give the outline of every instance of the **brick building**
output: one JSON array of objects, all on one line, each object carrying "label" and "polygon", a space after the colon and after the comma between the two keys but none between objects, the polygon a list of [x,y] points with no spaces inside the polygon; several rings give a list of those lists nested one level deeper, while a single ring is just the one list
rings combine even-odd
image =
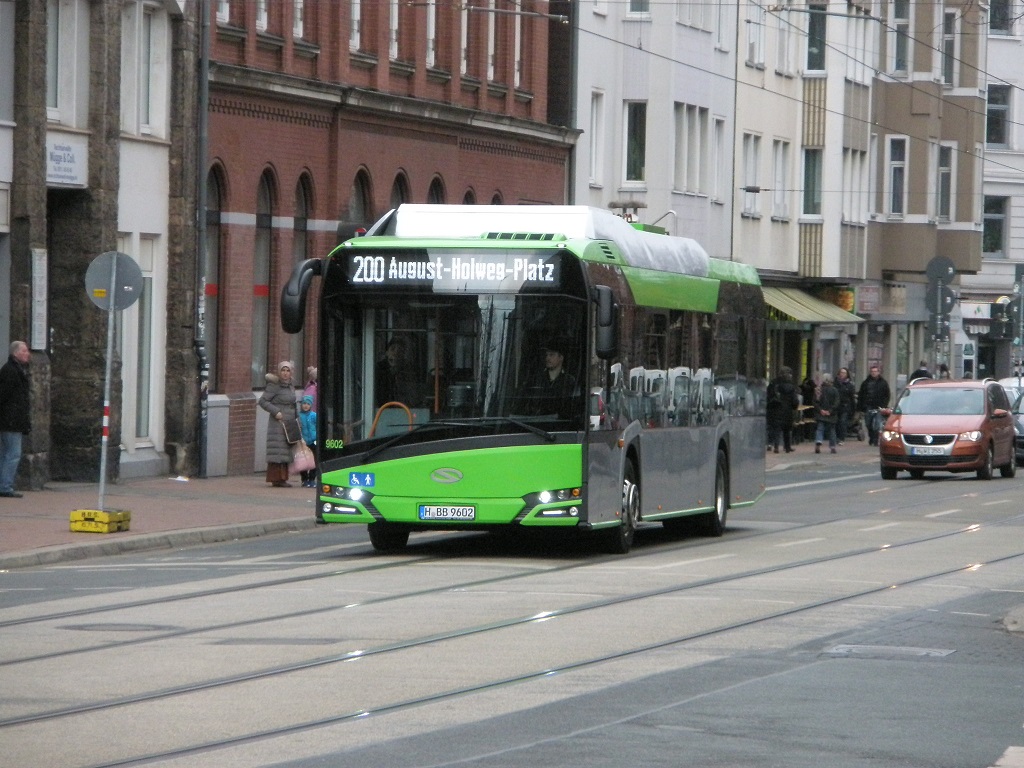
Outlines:
[{"label": "brick building", "polygon": [[[245,473],[262,468],[265,418],[255,405],[268,373],[282,359],[294,360],[297,380],[315,359],[315,341],[311,332],[292,337],[281,332],[277,300],[296,260],[326,255],[346,232],[367,225],[399,202],[559,204],[567,201],[568,167],[576,132],[554,125],[548,92],[549,68],[569,65],[549,60],[549,31],[561,22],[526,3],[482,3],[477,6],[380,0],[266,2],[262,0],[219,0],[210,5],[207,202],[203,321],[210,369],[205,470],[208,474]],[[565,93],[551,101],[564,106]]]}]

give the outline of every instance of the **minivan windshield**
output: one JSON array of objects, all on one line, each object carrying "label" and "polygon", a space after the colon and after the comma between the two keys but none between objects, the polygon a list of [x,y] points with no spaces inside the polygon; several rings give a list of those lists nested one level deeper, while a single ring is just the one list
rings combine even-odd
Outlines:
[{"label": "minivan windshield", "polygon": [[897,407],[901,415],[985,415],[985,391],[975,388],[946,388],[921,387],[904,390]]}]

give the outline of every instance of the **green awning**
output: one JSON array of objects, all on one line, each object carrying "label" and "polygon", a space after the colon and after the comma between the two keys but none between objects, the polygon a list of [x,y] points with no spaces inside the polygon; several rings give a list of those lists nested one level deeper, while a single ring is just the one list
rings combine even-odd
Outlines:
[{"label": "green awning", "polygon": [[763,292],[765,302],[790,318],[800,322],[821,324],[852,323],[866,322],[863,318],[842,309],[835,305],[817,298],[802,290],[794,288],[764,287]]}]

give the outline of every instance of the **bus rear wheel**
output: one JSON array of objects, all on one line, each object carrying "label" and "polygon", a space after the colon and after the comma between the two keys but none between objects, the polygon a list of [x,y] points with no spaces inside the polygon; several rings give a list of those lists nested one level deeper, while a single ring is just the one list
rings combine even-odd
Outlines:
[{"label": "bus rear wheel", "polygon": [[410,533],[409,529],[403,526],[382,521],[377,521],[367,526],[370,541],[375,550],[382,552],[390,552],[401,551],[406,547]]},{"label": "bus rear wheel", "polygon": [[714,509],[700,517],[701,532],[706,536],[720,537],[724,534],[729,503],[728,476],[728,465],[725,453],[722,449],[717,452],[714,499]]},{"label": "bus rear wheel", "polygon": [[622,503],[620,525],[604,532],[604,542],[606,550],[612,554],[626,554],[630,551],[634,538],[635,530],[640,514],[640,489],[636,479],[636,470],[631,460],[625,466],[622,487]]}]

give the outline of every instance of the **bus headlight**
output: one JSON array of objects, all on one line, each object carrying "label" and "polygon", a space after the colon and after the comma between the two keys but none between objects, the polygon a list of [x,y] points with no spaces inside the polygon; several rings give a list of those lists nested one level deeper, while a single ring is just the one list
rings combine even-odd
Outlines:
[{"label": "bus headlight", "polygon": [[567,489],[561,489],[553,491],[543,491],[538,494],[539,503],[546,504],[557,501],[566,501],[579,498],[581,493],[581,488],[569,488]]}]

